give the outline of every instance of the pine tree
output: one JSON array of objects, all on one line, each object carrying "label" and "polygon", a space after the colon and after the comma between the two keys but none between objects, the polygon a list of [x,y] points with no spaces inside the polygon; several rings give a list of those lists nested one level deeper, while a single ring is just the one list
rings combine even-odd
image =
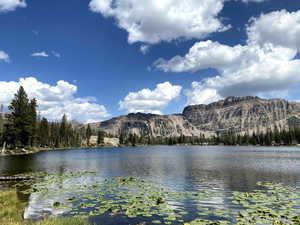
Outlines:
[{"label": "pine tree", "polygon": [[0,106],[0,149],[1,147],[3,142],[4,142],[3,138],[4,130],[4,123],[3,112],[3,108],[4,108],[2,104]]},{"label": "pine tree", "polygon": [[18,91],[15,95],[14,98],[8,108],[12,112],[9,116],[8,121],[9,125],[5,128],[7,128],[6,133],[7,131],[7,139],[9,140],[9,144],[10,144],[14,147],[24,147],[29,145],[31,135],[32,135],[31,119],[30,112],[30,107],[29,100],[25,91],[23,87],[21,86]]},{"label": "pine tree", "polygon": [[276,144],[280,144],[281,143],[280,138],[280,134],[277,126],[275,124],[274,133],[274,140]]},{"label": "pine tree", "polygon": [[295,130],[295,135],[296,141],[299,145],[300,142],[300,130],[298,129]]},{"label": "pine tree", "polygon": [[122,144],[120,145],[125,144],[125,136],[121,133],[119,137],[119,143]]},{"label": "pine tree", "polygon": [[134,134],[130,133],[129,137],[129,141],[132,146],[136,146],[137,142],[137,138],[138,139],[136,134]]},{"label": "pine tree", "polygon": [[253,145],[257,145],[258,144],[257,141],[257,137],[255,132],[253,132],[253,134],[251,138],[250,139],[250,143]]},{"label": "pine tree", "polygon": [[92,131],[89,123],[86,130],[86,135],[87,143],[88,147],[90,144],[90,139],[92,135]]},{"label": "pine tree", "polygon": [[30,138],[30,144],[32,147],[36,145],[37,131],[37,102],[35,98],[31,100],[29,104],[29,113],[30,127],[30,135],[29,140]]},{"label": "pine tree", "polygon": [[105,133],[102,131],[98,131],[97,138],[97,144],[99,145],[104,143],[104,141]]},{"label": "pine tree", "polygon": [[39,126],[39,142],[42,147],[50,146],[49,145],[49,138],[50,140],[49,136],[50,136],[48,120],[46,118],[42,118],[42,119]]},{"label": "pine tree", "polygon": [[59,138],[60,136],[58,143],[58,145],[66,146],[67,132],[67,124],[68,126],[67,122],[68,124],[67,120],[67,116],[64,114],[62,118],[59,130]]}]

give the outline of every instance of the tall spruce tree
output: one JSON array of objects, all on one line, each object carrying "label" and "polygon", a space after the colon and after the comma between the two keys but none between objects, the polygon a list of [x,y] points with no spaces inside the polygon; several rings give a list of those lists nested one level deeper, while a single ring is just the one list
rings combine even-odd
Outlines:
[{"label": "tall spruce tree", "polygon": [[38,131],[39,135],[39,142],[40,146],[44,147],[49,146],[50,139],[49,136],[50,135],[49,128],[49,124],[47,119],[46,118],[42,118],[42,119],[39,125],[39,130],[38,128],[39,132]]},{"label": "tall spruce tree", "polygon": [[29,101],[28,97],[23,87],[21,86],[18,91],[15,95],[14,98],[11,103],[8,107],[11,113],[8,118],[8,124],[6,127],[7,138],[10,143],[13,147],[24,147],[30,145],[30,138],[32,135],[32,118]]},{"label": "tall spruce tree", "polygon": [[67,122],[68,124],[67,120],[67,116],[64,114],[62,118],[59,130],[59,141],[58,145],[66,146],[67,132],[67,124],[68,126]]},{"label": "tall spruce tree", "polygon": [[90,139],[92,135],[92,131],[89,123],[86,130],[87,145],[89,146],[90,144]]},{"label": "tall spruce tree", "polygon": [[99,145],[104,143],[104,141],[105,133],[102,131],[98,131],[97,140],[97,144]]},{"label": "tall spruce tree", "polygon": [[28,114],[30,122],[30,145],[33,146],[31,147],[36,146],[37,132],[37,101],[35,98],[31,100],[29,104]]},{"label": "tall spruce tree", "polygon": [[3,140],[4,126],[4,120],[3,116],[4,116],[3,112],[3,108],[4,108],[2,104],[0,106],[0,148],[1,148]]}]

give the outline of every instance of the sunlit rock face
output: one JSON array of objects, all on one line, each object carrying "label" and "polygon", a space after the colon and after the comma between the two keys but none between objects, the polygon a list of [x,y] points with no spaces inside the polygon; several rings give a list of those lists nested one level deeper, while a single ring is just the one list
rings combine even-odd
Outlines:
[{"label": "sunlit rock face", "polygon": [[93,128],[102,130],[109,134],[116,136],[122,134],[126,136],[130,134],[137,134],[138,136],[149,137],[173,137],[182,135],[189,136],[199,136],[201,132],[192,125],[184,116],[180,115],[160,115],[139,113],[133,114],[134,113],[123,116],[115,118],[110,120],[99,123],[93,124]]},{"label": "sunlit rock face", "polygon": [[189,106],[184,109],[183,115],[195,126],[200,130],[211,131],[217,131],[220,129],[232,129],[238,133],[246,133],[251,134],[254,132],[265,132],[269,129],[274,130],[276,126],[279,130],[288,129],[287,121],[291,116],[300,114],[300,104],[295,102],[291,102],[281,99],[271,99],[269,100],[256,97],[230,97],[223,100],[207,105],[201,105]]},{"label": "sunlit rock face", "polygon": [[276,126],[279,130],[288,129],[288,119],[293,116],[300,115],[300,103],[291,102],[281,99],[271,99],[269,100],[256,97],[247,96],[249,97],[229,97],[223,100],[206,105],[197,105],[187,106],[184,110],[182,114],[170,115],[159,115],[139,113],[118,117],[107,121],[91,124],[94,129],[98,130],[102,130],[109,134],[116,136],[134,134],[145,137],[177,137],[182,135],[189,136],[198,136],[201,134],[208,136],[214,135],[220,130],[230,131],[236,134],[251,134],[254,132],[265,132],[268,130],[274,130]]}]

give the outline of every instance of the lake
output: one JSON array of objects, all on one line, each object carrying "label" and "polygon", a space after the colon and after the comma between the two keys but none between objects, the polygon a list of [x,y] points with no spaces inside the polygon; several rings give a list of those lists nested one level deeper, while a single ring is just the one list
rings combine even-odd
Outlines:
[{"label": "lake", "polygon": [[[65,150],[42,152],[31,155],[0,157],[0,176],[7,175],[14,175],[27,172],[44,172],[61,175],[78,172],[97,172],[80,178],[70,178],[57,183],[51,183],[47,195],[43,192],[20,194],[20,199],[29,203],[25,213],[25,218],[40,219],[42,215],[71,215],[69,205],[58,209],[52,205],[67,196],[77,195],[78,199],[77,205],[85,194],[71,188],[77,185],[84,186],[94,185],[101,181],[105,181],[117,177],[128,177],[137,178],[145,182],[150,182],[166,190],[170,193],[173,191],[194,193],[204,191],[214,192],[216,195],[205,200],[193,201],[189,199],[182,199],[168,200],[168,204],[174,211],[178,208],[183,209],[187,212],[183,219],[187,220],[195,218],[199,208],[212,208],[222,210],[230,210],[236,207],[226,198],[236,192],[250,192],[259,188],[258,182],[266,182],[279,183],[296,187],[300,187],[300,148],[294,147],[224,147],[174,146],[157,146],[153,147],[136,147],[69,150]],[[144,218],[140,217],[134,218],[129,218],[123,215],[92,215],[91,220],[97,224],[134,224],[144,221],[159,221],[159,217]],[[7,183],[0,183],[0,188],[4,188],[13,184]],[[83,207],[86,212],[89,207]],[[90,208],[96,206],[91,203]],[[92,202],[93,198],[88,198]],[[51,193],[52,189],[56,191]]]}]

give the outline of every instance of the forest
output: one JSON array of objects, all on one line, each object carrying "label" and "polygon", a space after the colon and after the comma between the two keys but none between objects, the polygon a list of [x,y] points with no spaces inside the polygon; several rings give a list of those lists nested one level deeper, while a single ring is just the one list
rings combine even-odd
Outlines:
[{"label": "forest", "polygon": [[18,149],[52,148],[79,147],[89,146],[90,137],[93,135],[90,126],[85,126],[73,121],[69,122],[66,115],[63,115],[61,121],[48,121],[48,119],[43,117],[41,118],[38,113],[37,99],[29,99],[23,87],[21,86],[15,95],[11,103],[8,107],[9,113],[2,113],[0,119],[0,143],[3,149],[9,149],[13,150]]},{"label": "forest", "polygon": [[210,137],[205,137],[204,135],[198,136],[184,136],[184,135],[177,137],[162,137],[150,138],[140,137],[136,135],[130,135],[126,138],[127,137],[121,134],[120,140],[120,144],[127,145],[134,145],[132,146],[141,145],[220,145],[237,146],[235,145],[247,146],[251,145],[256,146],[288,146],[300,144],[300,130],[296,129],[285,130],[279,131],[276,127],[274,132],[270,130],[266,133],[254,133],[251,135],[246,134],[244,135],[229,135],[217,135]]}]

